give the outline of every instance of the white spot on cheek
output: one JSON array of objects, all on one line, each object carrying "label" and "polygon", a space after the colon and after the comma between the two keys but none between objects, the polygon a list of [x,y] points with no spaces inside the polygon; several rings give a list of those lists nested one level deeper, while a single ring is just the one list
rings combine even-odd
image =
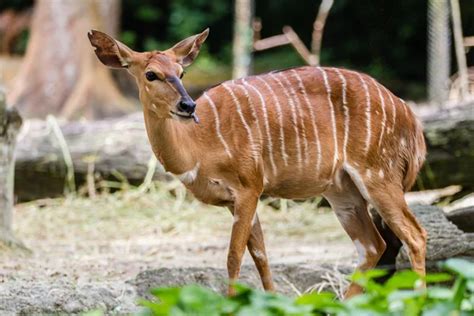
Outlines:
[{"label": "white spot on cheek", "polygon": [[386,153],[386,149],[384,148],[383,147],[382,153],[385,154]]},{"label": "white spot on cheek", "polygon": [[406,146],[406,142],[405,138],[401,138],[401,142],[400,140],[401,144],[401,146],[404,147]]},{"label": "white spot on cheek", "polygon": [[157,104],[152,103],[151,105],[154,110],[158,110],[157,106],[155,105]]},{"label": "white spot on cheek", "polygon": [[192,183],[196,179],[199,169],[200,163],[198,162],[193,169],[183,173],[177,176],[180,181],[186,184],[188,184]]},{"label": "white spot on cheek", "polygon": [[366,259],[366,249],[358,239],[354,240],[354,242],[359,258],[358,256],[358,264],[360,265],[365,263]]},{"label": "white spot on cheek", "polygon": [[145,88],[146,92],[148,92],[149,94],[150,91],[148,87],[146,85]]}]

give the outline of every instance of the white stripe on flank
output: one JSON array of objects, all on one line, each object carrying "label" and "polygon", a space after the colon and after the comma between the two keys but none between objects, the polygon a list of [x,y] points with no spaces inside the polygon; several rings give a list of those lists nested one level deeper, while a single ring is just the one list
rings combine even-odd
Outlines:
[{"label": "white stripe on flank", "polygon": [[360,80],[365,91],[366,103],[366,108],[365,112],[366,116],[366,126],[367,134],[365,144],[364,152],[367,154],[369,150],[371,141],[371,103],[370,96],[367,84],[360,73],[356,73],[358,76]]},{"label": "white stripe on flank", "polygon": [[297,159],[297,163],[300,170],[302,167],[302,157],[301,152],[300,139],[297,120],[296,113],[295,105],[287,90],[281,81],[277,78],[275,74],[271,73],[270,72],[270,77],[274,79],[279,85],[289,102],[292,115],[293,126],[294,128],[296,141]]},{"label": "white stripe on flank", "polygon": [[[253,86],[252,86],[244,79],[242,79],[243,84],[254,91],[258,96],[260,100],[261,105],[263,112],[265,126],[267,139],[268,141],[268,148],[270,160],[272,167],[274,175],[276,175],[277,171],[276,165],[274,160],[273,145],[270,129],[267,110],[265,102],[263,97],[259,90]],[[258,121],[257,117],[254,118]],[[254,110],[255,116],[256,114]]]},{"label": "white stripe on flank", "polygon": [[304,118],[303,116],[301,103],[298,98],[289,80],[281,73],[280,72],[280,76],[284,81],[287,86],[293,101],[294,106],[295,104],[296,113],[296,117],[299,118],[301,126],[302,135],[304,148],[304,166],[308,166],[309,155],[308,146],[308,142],[306,134],[306,131],[304,123]]},{"label": "white stripe on flank", "polygon": [[373,78],[371,78],[373,83],[377,89],[380,100],[380,104],[382,111],[382,115],[381,130],[380,137],[378,143],[378,149],[380,149],[385,131],[386,125],[386,116],[385,105],[385,101],[382,95],[378,82]]},{"label": "white stripe on flank", "polygon": [[262,82],[272,97],[276,107],[277,116],[279,121],[280,129],[280,143],[282,159],[283,159],[285,166],[289,165],[288,164],[288,156],[286,152],[285,142],[285,138],[283,124],[283,117],[282,112],[281,105],[276,94],[271,87],[261,76],[254,77]]},{"label": "white stripe on flank", "polygon": [[408,116],[407,110],[408,106],[404,100],[400,98],[399,99],[403,106],[405,117],[409,117]]},{"label": "white stripe on flank", "polygon": [[328,105],[330,109],[331,115],[331,122],[333,134],[334,142],[334,153],[333,164],[332,168],[331,175],[334,173],[338,159],[339,159],[339,151],[337,137],[336,121],[335,114],[334,106],[331,97],[331,89],[326,72],[323,68],[319,67],[316,68],[321,72],[321,73],[323,77],[328,99]]},{"label": "white stripe on flank", "polygon": [[255,121],[259,137],[259,141],[263,141],[262,134],[260,128],[260,124],[256,110],[255,104],[253,102],[247,89],[243,84],[245,84],[245,80],[241,79],[242,84],[236,84],[235,86],[241,89],[243,92],[249,104],[250,110],[251,108],[252,115]]},{"label": "white stripe on flank", "polygon": [[257,163],[258,159],[258,151],[255,143],[253,138],[251,129],[244,117],[242,110],[241,105],[234,92],[225,82],[222,86],[227,92],[231,97],[241,120],[244,127],[248,135],[248,139],[250,144],[250,147],[252,152],[252,156]]},{"label": "white stripe on flank", "polygon": [[310,114],[316,146],[317,148],[317,155],[316,172],[316,176],[319,176],[320,169],[320,165],[322,160],[321,146],[319,138],[319,134],[316,122],[316,119],[314,111],[301,78],[298,74],[296,70],[292,70],[293,75],[297,79],[299,88],[302,92],[305,102]]},{"label": "white stripe on flank", "polygon": [[347,82],[341,71],[339,69],[335,68],[335,70],[341,80],[342,86],[342,99],[344,115],[344,130],[343,151],[343,160],[346,161],[347,159],[347,152],[346,152],[349,136],[350,121],[350,117],[349,108],[347,104]]},{"label": "white stripe on flank", "polygon": [[396,120],[396,109],[395,105],[391,92],[385,87],[383,87],[386,93],[388,94],[392,108],[392,127],[390,128],[388,128],[388,133],[393,133],[395,128]]},{"label": "white stripe on flank", "polygon": [[229,147],[224,138],[221,132],[220,127],[220,122],[218,113],[215,104],[212,100],[206,93],[203,94],[204,97],[208,102],[211,107],[214,114],[217,135],[220,141],[224,147],[227,154],[232,159],[232,155],[229,149]]}]

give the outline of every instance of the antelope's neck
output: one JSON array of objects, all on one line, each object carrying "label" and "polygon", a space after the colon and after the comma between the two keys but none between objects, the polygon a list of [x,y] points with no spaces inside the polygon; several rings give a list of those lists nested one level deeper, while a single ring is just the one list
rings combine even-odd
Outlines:
[{"label": "antelope's neck", "polygon": [[154,153],[165,169],[165,170],[174,174],[181,174],[194,168],[197,162],[195,155],[194,145],[192,142],[192,136],[193,122],[188,124],[171,119],[158,119],[154,113],[145,113],[144,118],[148,137]]}]

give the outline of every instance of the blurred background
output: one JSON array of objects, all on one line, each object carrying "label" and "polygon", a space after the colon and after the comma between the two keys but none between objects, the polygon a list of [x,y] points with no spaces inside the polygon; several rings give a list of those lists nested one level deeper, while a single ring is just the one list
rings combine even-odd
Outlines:
[{"label": "blurred background", "polygon": [[[136,310],[135,299],[146,294],[150,285],[170,285],[198,282],[218,289],[223,287],[226,250],[232,220],[227,211],[199,203],[187,194],[181,183],[165,172],[153,155],[146,135],[135,83],[125,70],[109,70],[98,61],[87,38],[90,29],[103,30],[137,51],[164,50],[184,38],[210,27],[210,34],[194,64],[187,69],[183,81],[186,88],[195,99],[211,85],[230,79],[290,67],[306,65],[348,68],[368,73],[408,103],[424,124],[429,155],[413,191],[406,195],[408,203],[423,205],[413,209],[429,232],[428,260],[433,262],[455,256],[474,258],[474,0],[357,0],[41,0],[0,0],[0,259],[0,312],[31,313],[77,313],[98,307],[109,312],[130,312]],[[276,273],[279,290],[287,294],[325,289],[341,294],[347,282],[344,276],[354,267],[356,255],[352,245],[325,201],[318,197],[307,201],[263,199],[258,210],[267,237],[270,263],[280,265]],[[256,274],[249,279],[257,287]]]},{"label": "blurred background", "polygon": [[[198,93],[201,88],[232,77],[233,16],[234,1],[183,0],[143,1],[128,0],[78,1],[58,0],[38,1],[53,12],[57,6],[57,13],[44,12],[32,26],[33,0],[3,0],[0,4],[0,33],[2,37],[0,78],[9,85],[27,49],[33,28],[43,28],[41,38],[43,51],[69,41],[85,42],[82,28],[77,26],[79,18],[84,20],[84,29],[92,27],[109,31],[124,43],[137,50],[165,49],[181,39],[210,27],[210,35],[195,65],[190,70],[185,83]],[[428,40],[436,30],[436,26],[429,29],[429,23],[437,23],[433,14],[429,15],[428,4],[438,1],[404,1],[402,5],[396,1],[380,1],[375,4],[368,0],[355,1],[339,0],[332,5],[324,30],[320,60],[322,65],[341,66],[366,72],[379,80],[402,98],[424,102],[428,96],[427,86]],[[252,20],[260,21],[261,30],[259,36],[263,38],[281,34],[283,26],[291,26],[305,45],[311,47],[313,24],[319,9],[320,1],[300,1],[296,4],[290,0],[259,0],[252,4],[250,0]],[[254,53],[250,72],[256,74],[270,70],[307,64],[290,44]],[[462,29],[466,35],[474,35],[474,25],[471,21],[474,14],[474,4],[468,0],[460,0],[459,4],[462,14]],[[449,76],[456,74],[456,59],[445,56],[450,67]],[[454,56],[454,47],[451,35],[447,34],[450,54]],[[467,54],[468,65],[474,64],[474,51]],[[129,93],[133,85],[121,86],[123,93]],[[69,45],[69,54],[74,57],[73,47]],[[55,43],[50,42],[49,36],[54,38]],[[9,69],[9,60],[14,66]]]}]

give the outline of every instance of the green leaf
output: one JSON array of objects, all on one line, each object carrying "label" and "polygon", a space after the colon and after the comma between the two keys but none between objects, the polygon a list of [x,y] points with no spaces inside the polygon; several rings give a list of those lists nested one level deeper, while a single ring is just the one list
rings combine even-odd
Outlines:
[{"label": "green leaf", "polygon": [[470,262],[464,259],[452,258],[453,259],[448,259],[443,265],[444,268],[456,273],[465,278],[468,279],[474,280],[474,262]]},{"label": "green leaf", "polygon": [[425,316],[437,316],[458,315],[453,313],[456,309],[453,303],[451,302],[438,302],[431,306],[432,307],[425,308],[422,315]]},{"label": "green leaf", "polygon": [[427,294],[430,299],[439,300],[449,300],[453,297],[453,293],[451,289],[439,287],[432,287],[427,289]]},{"label": "green leaf", "polygon": [[385,287],[391,291],[392,290],[405,288],[405,289],[414,287],[416,282],[421,279],[419,275],[415,272],[410,270],[403,270],[405,271],[398,272],[394,275],[386,282]]},{"label": "green leaf", "polygon": [[168,287],[170,288],[155,288],[151,290],[150,291],[151,294],[158,298],[162,304],[171,305],[175,305],[178,301],[181,290],[182,289],[178,288]]},{"label": "green leaf", "polygon": [[460,277],[458,277],[453,287],[453,302],[457,309],[460,309],[462,301],[465,295],[467,285],[467,281],[464,279]]},{"label": "green leaf", "polygon": [[447,273],[430,273],[425,276],[424,279],[426,283],[437,283],[451,281],[453,278],[453,276]]}]

